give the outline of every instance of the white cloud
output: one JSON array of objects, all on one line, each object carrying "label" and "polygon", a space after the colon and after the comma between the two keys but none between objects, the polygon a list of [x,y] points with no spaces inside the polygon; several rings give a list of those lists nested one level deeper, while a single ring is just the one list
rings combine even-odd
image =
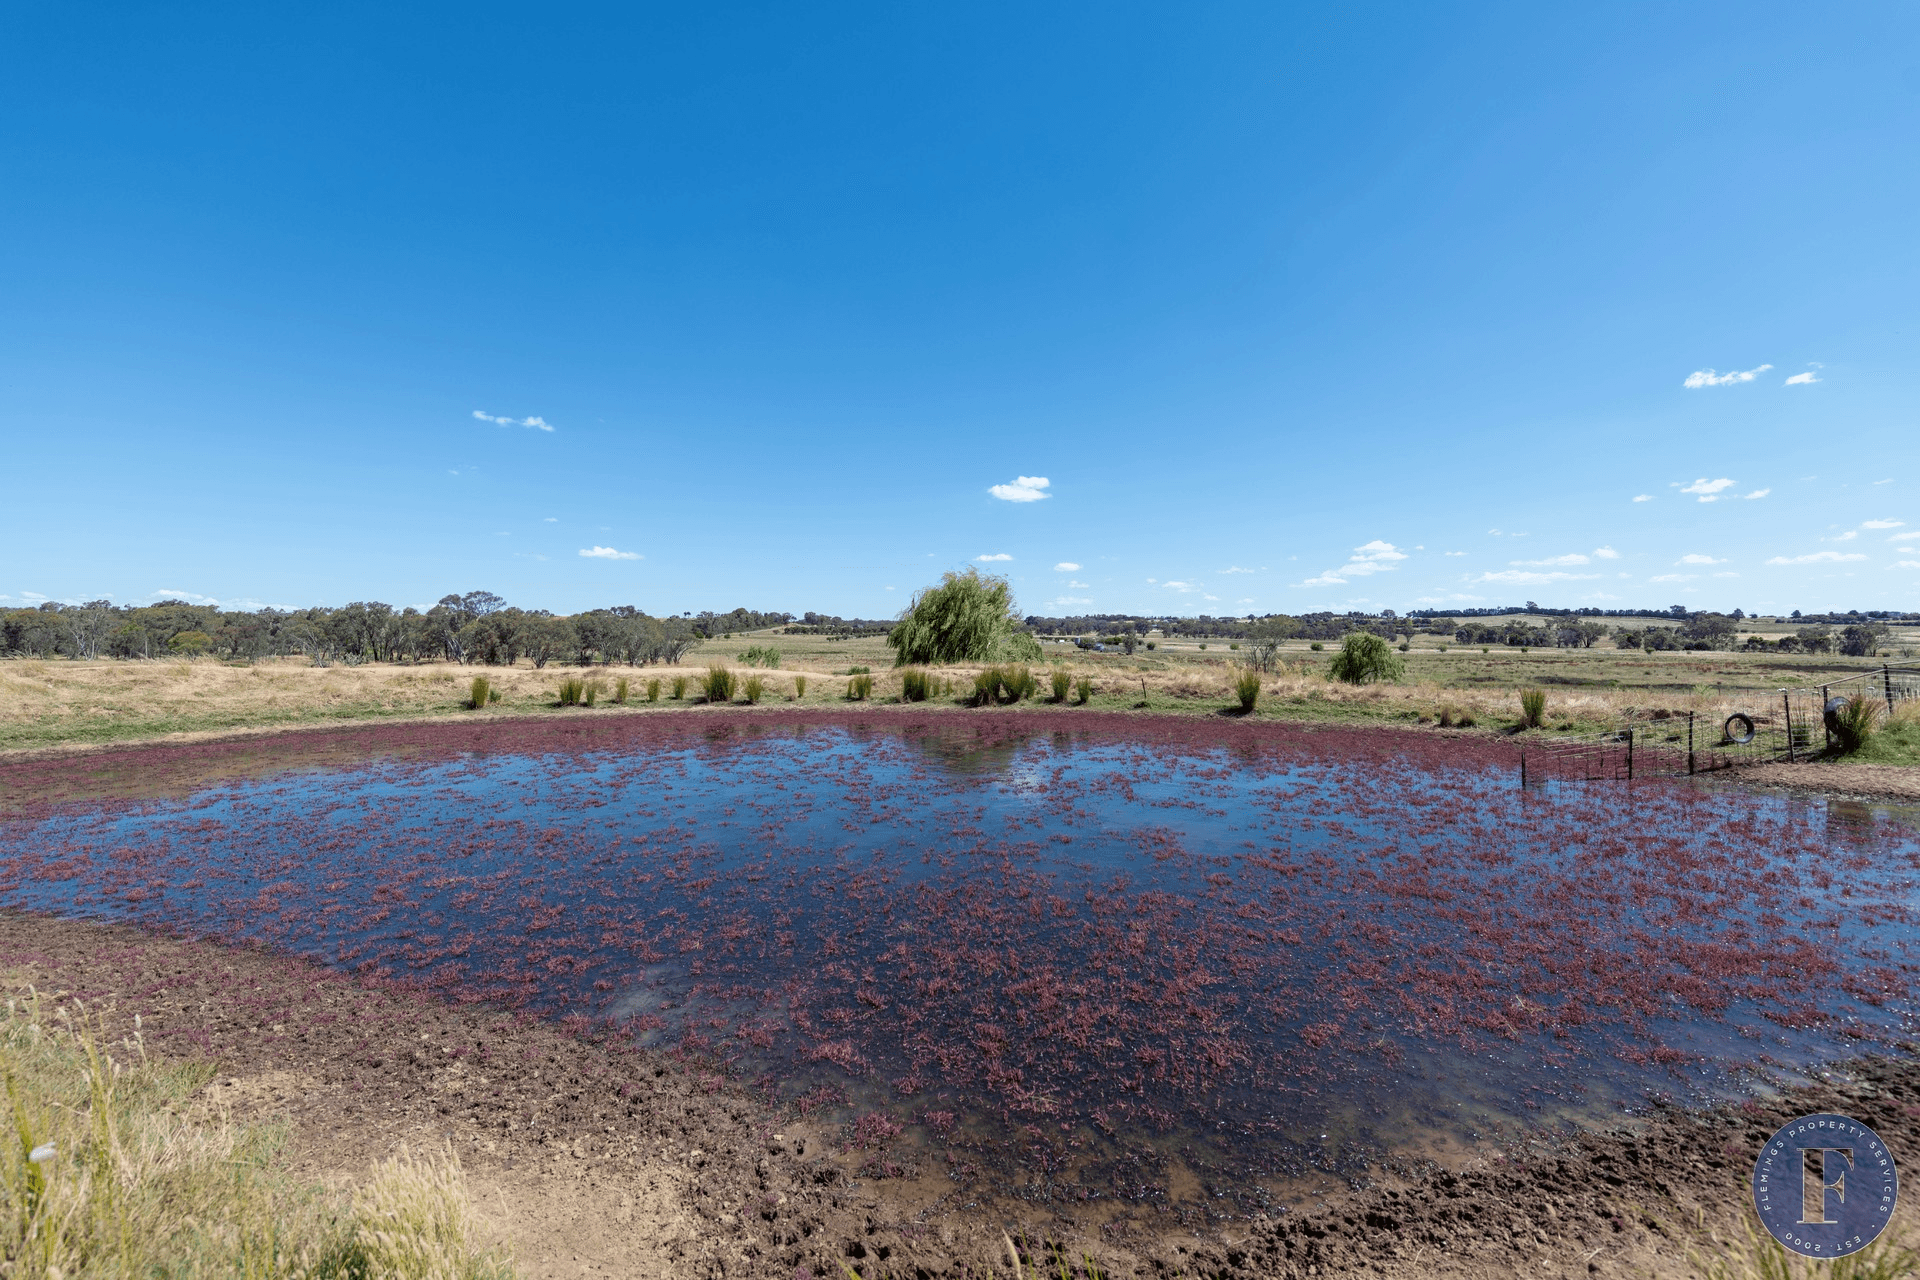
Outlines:
[{"label": "white cloud", "polygon": [[1912,560],[1903,560],[1895,563],[1894,568],[1913,569],[1920,569],[1920,561]]},{"label": "white cloud", "polygon": [[1665,574],[1651,577],[1649,581],[1655,583],[1674,583],[1692,581],[1699,575],[1691,574]]},{"label": "white cloud", "polygon": [[1586,555],[1578,553],[1570,553],[1538,560],[1514,561],[1509,562],[1513,566],[1536,567],[1571,566],[1585,565],[1589,563],[1589,559]]},{"label": "white cloud", "polygon": [[1790,386],[1815,384],[1821,381],[1813,372],[1804,372],[1790,376],[1786,379],[1784,385]]},{"label": "white cloud", "polygon": [[1893,483],[1892,477],[1872,482],[1873,486],[1878,486]]},{"label": "white cloud", "polygon": [[1526,586],[1548,585],[1559,582],[1597,578],[1599,574],[1578,574],[1561,571],[1535,571],[1515,569],[1483,573],[1472,581],[1480,583],[1500,583],[1509,585]]},{"label": "white cloud", "polygon": [[1725,563],[1725,559],[1716,559],[1707,555],[1696,553],[1689,553],[1682,556],[1676,563],[1686,565],[1710,565],[1720,563]]},{"label": "white cloud", "polygon": [[1054,566],[1054,571],[1058,572],[1071,573],[1079,571],[1083,566],[1075,562],[1061,561]]},{"label": "white cloud", "polygon": [[543,522],[553,523],[558,521],[558,518],[552,517],[544,518]]},{"label": "white cloud", "polygon": [[1592,553],[1594,558],[1605,560],[1619,559],[1621,554],[1610,546],[1603,546],[1598,548]]},{"label": "white cloud", "polygon": [[1898,528],[1904,525],[1904,521],[1888,519],[1876,519],[1863,522],[1861,528],[1876,530]]},{"label": "white cloud", "polygon": [[1398,562],[1409,557],[1390,542],[1376,539],[1354,549],[1345,565],[1325,571],[1295,586],[1317,586],[1341,584],[1356,576],[1361,577],[1396,569]]},{"label": "white cloud", "polygon": [[171,588],[163,588],[150,593],[149,599],[160,600],[178,600],[192,604],[212,606],[220,605],[220,601],[213,597]]},{"label": "white cloud", "polygon": [[475,410],[472,415],[475,419],[494,423],[504,426],[520,426],[550,433],[556,428],[540,417],[535,416],[522,419],[515,419],[509,416],[494,416],[480,410]]},{"label": "white cloud", "polygon": [[1182,593],[1191,593],[1200,589],[1197,585],[1181,581],[1169,581],[1161,585],[1166,589],[1170,589]]},{"label": "white cloud", "polygon": [[1770,363],[1765,363],[1750,370],[1719,374],[1713,369],[1700,370],[1691,374],[1685,379],[1683,386],[1690,389],[1728,385],[1751,382],[1761,373],[1774,368]]},{"label": "white cloud", "polygon": [[992,554],[983,554],[976,557],[977,561],[985,563],[990,562],[1003,562],[1010,561],[1014,558],[1010,554],[1002,553],[994,553]]},{"label": "white cloud", "polygon": [[1761,499],[1769,495],[1771,491],[1771,488],[1760,488],[1741,496],[1746,500],[1752,500]]},{"label": "white cloud", "polygon": [[1893,535],[1886,540],[1891,543],[1898,543],[1912,541],[1916,539],[1920,539],[1920,531],[1912,531],[1910,532]]},{"label": "white cloud", "polygon": [[1444,553],[1445,556],[1452,557],[1463,557],[1469,554],[1463,551],[1449,551]]},{"label": "white cloud", "polygon": [[1683,487],[1674,481],[1674,487],[1679,488],[1681,493],[1699,495],[1698,500],[1702,502],[1715,501],[1722,491],[1730,487],[1736,482],[1731,479],[1723,478],[1712,480],[1699,478],[1691,484]]},{"label": "white cloud", "polygon": [[997,484],[990,487],[988,493],[1000,500],[1019,503],[1031,502],[1048,498],[1052,495],[1043,492],[1051,485],[1049,479],[1045,477],[1018,476],[1011,484]]},{"label": "white cloud", "polygon": [[1713,574],[1712,576],[1717,579],[1728,579],[1737,578],[1741,576],[1737,571],[1721,571]]},{"label": "white cloud", "polygon": [[1765,562],[1770,565],[1788,565],[1817,563],[1862,561],[1868,558],[1864,553],[1844,553],[1833,551],[1822,551],[1794,557],[1775,556]]},{"label": "white cloud", "polygon": [[1090,584],[1079,581],[1076,579],[1071,579],[1067,585],[1069,589],[1078,589],[1083,590],[1090,589]]},{"label": "white cloud", "polygon": [[1219,571],[1222,575],[1233,574],[1249,574],[1257,572],[1257,570],[1236,566],[1233,566]]},{"label": "white cloud", "polygon": [[582,557],[612,560],[637,560],[643,558],[640,553],[620,551],[612,547],[597,545],[587,549],[580,549],[577,554]]},{"label": "white cloud", "polygon": [[1634,497],[1631,501],[1637,503],[1649,502],[1653,500],[1653,495],[1647,494],[1641,494]]}]

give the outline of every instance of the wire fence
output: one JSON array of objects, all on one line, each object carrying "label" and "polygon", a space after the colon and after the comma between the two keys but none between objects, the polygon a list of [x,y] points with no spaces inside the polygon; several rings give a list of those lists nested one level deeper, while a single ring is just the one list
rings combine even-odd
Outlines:
[{"label": "wire fence", "polygon": [[1749,764],[1813,759],[1834,750],[1836,717],[1851,697],[1881,701],[1889,717],[1905,702],[1920,700],[1920,662],[1902,662],[1811,686],[1734,699],[1710,713],[1658,711],[1632,718],[1607,731],[1555,739],[1522,747],[1522,785],[1545,780],[1607,780],[1700,775]]}]

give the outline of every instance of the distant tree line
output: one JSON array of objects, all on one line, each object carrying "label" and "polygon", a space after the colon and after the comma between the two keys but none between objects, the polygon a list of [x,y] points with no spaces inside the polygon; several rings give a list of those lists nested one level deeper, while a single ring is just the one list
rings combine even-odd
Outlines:
[{"label": "distant tree line", "polygon": [[336,608],[239,611],[172,600],[144,606],[122,606],[103,599],[72,606],[53,602],[0,614],[0,654],[19,657],[141,658],[210,656],[230,660],[299,655],[318,663],[453,661],[507,666],[523,658],[542,668],[549,663],[675,663],[703,639],[730,629],[747,630],[789,617],[737,610],[732,613],[655,617],[627,604],[567,616],[513,607],[495,593],[478,591],[444,597],[430,609],[399,608],[380,602],[356,602]]}]

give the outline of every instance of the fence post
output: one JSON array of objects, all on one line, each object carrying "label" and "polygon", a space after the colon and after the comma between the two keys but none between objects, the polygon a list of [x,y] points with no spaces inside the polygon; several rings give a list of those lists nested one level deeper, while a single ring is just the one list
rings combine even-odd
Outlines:
[{"label": "fence post", "polygon": [[1791,713],[1791,701],[1790,692],[1783,690],[1783,706],[1785,719],[1789,762],[1794,762],[1796,758]]},{"label": "fence post", "polygon": [[1694,730],[1695,712],[1689,710],[1688,715],[1688,744],[1687,748],[1688,768],[1688,773],[1691,777],[1695,772],[1694,743]]},{"label": "fence post", "polygon": [[1822,686],[1821,694],[1820,716],[1823,727],[1825,750],[1830,755],[1832,748],[1832,735],[1827,712],[1827,706],[1830,696],[1830,686]]},{"label": "fence post", "polygon": [[1633,749],[1634,741],[1634,730],[1630,725],[1626,732],[1626,767],[1628,780],[1632,780],[1634,775]]},{"label": "fence post", "polygon": [[1894,697],[1891,683],[1890,664],[1883,664],[1883,680],[1886,703],[1889,717],[1894,713]]},{"label": "fence post", "polygon": [[1527,785],[1527,769],[1526,750],[1523,745],[1520,754],[1520,783],[1523,791]]}]

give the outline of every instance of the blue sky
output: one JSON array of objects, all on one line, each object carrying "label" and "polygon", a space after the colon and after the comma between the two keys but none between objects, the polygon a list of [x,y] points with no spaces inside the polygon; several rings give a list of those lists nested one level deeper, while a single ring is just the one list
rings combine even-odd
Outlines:
[{"label": "blue sky", "polygon": [[1920,607],[1914,432],[1919,416],[1920,13],[1910,5],[1100,5],[29,7],[9,15],[9,74],[1,81],[0,602],[173,595],[241,603],[424,602],[485,587],[528,607],[759,608],[889,617],[941,570],[977,562],[1010,575],[1028,612],[1224,613],[1521,603],[1794,610]]}]

